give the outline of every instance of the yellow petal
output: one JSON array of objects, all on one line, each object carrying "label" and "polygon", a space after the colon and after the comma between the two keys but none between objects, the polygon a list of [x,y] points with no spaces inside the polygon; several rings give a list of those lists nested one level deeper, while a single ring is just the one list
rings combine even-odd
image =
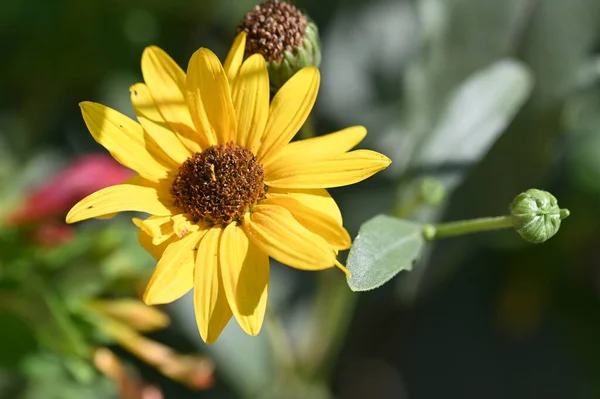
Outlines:
[{"label": "yellow petal", "polygon": [[169,238],[174,234],[173,227],[173,223],[170,215],[166,216],[151,216],[143,221],[137,218],[133,218],[133,222],[148,235],[152,238],[152,244],[156,246],[167,240]]},{"label": "yellow petal", "polygon": [[[199,224],[193,222],[184,214],[179,214],[172,216],[173,225],[173,229],[175,233],[179,238],[183,238],[186,235],[192,232],[196,231],[200,228]],[[204,223],[202,223],[203,230],[205,227]]]},{"label": "yellow petal", "polygon": [[205,146],[205,140],[202,134],[196,133],[187,105],[185,96],[186,88],[186,80],[185,73],[166,52],[155,46],[150,46],[144,50],[141,64],[144,80],[155,103],[164,119],[174,131],[178,133],[185,146],[193,153],[201,151],[201,146]]},{"label": "yellow petal", "polygon": [[96,141],[107,149],[116,160],[123,165],[137,172],[143,177],[152,181],[157,181],[166,177],[173,165],[172,161],[144,131],[140,125],[126,116],[110,108],[100,104],[91,102],[81,102],[80,106],[84,120],[90,132]]},{"label": "yellow petal", "polygon": [[309,270],[320,270],[333,266],[335,261],[335,250],[323,238],[313,233],[301,225],[288,210],[280,206],[268,205],[256,205],[251,214],[247,213],[244,218],[243,227],[253,242],[263,251],[273,258],[284,264],[300,269]]},{"label": "yellow petal", "polygon": [[272,196],[285,194],[302,202],[304,206],[310,207],[316,211],[322,212],[332,217],[341,225],[343,224],[342,214],[336,202],[325,189],[282,189],[274,187],[270,187],[267,194],[267,198]]},{"label": "yellow petal", "polygon": [[219,60],[213,52],[205,48],[201,48],[195,52],[189,62],[187,78],[187,89],[188,103],[191,115],[197,129],[204,131],[211,145],[226,143],[235,140],[235,134],[237,124],[227,77]]},{"label": "yellow petal", "polygon": [[143,177],[138,174],[135,174],[123,182],[123,184],[128,184],[137,185],[141,186],[152,187],[157,185],[157,183],[143,178]]},{"label": "yellow petal", "polygon": [[223,329],[230,319],[232,315],[221,280],[221,275],[218,264],[219,244],[222,228],[218,227],[213,227],[208,230],[204,237],[200,242],[196,259],[196,266],[194,272],[194,304],[198,329],[203,340],[207,343],[212,343],[216,341]]},{"label": "yellow petal", "polygon": [[227,75],[229,82],[233,83],[237,76],[243,60],[245,51],[246,39],[246,32],[240,32],[236,37],[232,46],[226,58],[224,65],[224,69]]},{"label": "yellow petal", "polygon": [[[154,245],[152,236],[150,235],[144,230],[140,228],[138,232],[138,240],[144,249],[157,260],[159,260],[166,249],[169,245],[180,239],[172,233],[165,241],[164,241],[157,245]],[[134,222],[139,228],[141,220],[137,219],[134,219]]]},{"label": "yellow petal", "polygon": [[273,170],[281,168],[290,164],[300,163],[308,158],[320,158],[331,155],[345,153],[354,147],[363,140],[367,132],[366,128],[362,126],[353,126],[336,132],[313,138],[292,142],[287,145],[274,157],[272,161],[264,165],[266,170]]},{"label": "yellow petal", "polygon": [[168,208],[165,199],[159,198],[159,192],[154,188],[140,186],[127,184],[122,184],[108,187],[91,194],[80,201],[70,210],[66,218],[66,223],[72,223],[83,220],[97,217],[119,212],[130,211],[144,212],[154,215],[169,215],[172,211]]},{"label": "yellow petal", "polygon": [[317,68],[310,66],[302,69],[292,76],[282,87],[274,97],[269,110],[269,116],[258,153],[258,157],[264,164],[268,164],[271,157],[275,156],[294,136],[302,126],[310,113],[315,102],[319,86],[320,76]]},{"label": "yellow petal", "polygon": [[269,278],[269,262],[268,255],[251,242],[242,228],[235,223],[230,223],[225,229],[221,237],[219,261],[223,284],[229,305],[236,319],[244,331],[248,334],[254,336],[260,332],[264,318],[267,301]]},{"label": "yellow petal", "polygon": [[236,139],[236,143],[240,146],[251,149],[255,154],[257,149],[265,127],[269,112],[269,97],[270,99],[269,78],[266,63],[262,55],[258,54],[254,54],[245,61],[240,69],[239,74],[233,85],[232,92],[233,101],[238,123],[238,130]]},{"label": "yellow petal", "polygon": [[191,290],[193,286],[194,264],[195,255],[198,248],[198,242],[201,237],[201,233],[195,233],[187,236],[168,245],[158,263],[149,281],[143,296],[143,301],[148,305],[152,305],[169,303],[178,299]]},{"label": "yellow petal", "polygon": [[324,188],[344,186],[359,182],[386,168],[392,161],[380,153],[368,150],[357,150],[350,152],[331,156],[326,158],[310,159],[302,163],[292,164],[273,170],[268,171],[265,178],[265,185],[283,188]]},{"label": "yellow petal", "polygon": [[351,237],[345,228],[333,217],[321,211],[305,205],[300,201],[292,196],[272,194],[260,204],[281,206],[291,212],[295,219],[303,225],[307,229],[323,238],[337,250],[344,250],[350,248],[351,244]]},{"label": "yellow petal", "polygon": [[177,167],[193,154],[185,147],[179,137],[179,134],[172,130],[166,122],[158,110],[154,102],[146,85],[142,83],[138,83],[130,87],[130,96],[133,107],[139,122],[147,133],[174,162],[173,170]]}]

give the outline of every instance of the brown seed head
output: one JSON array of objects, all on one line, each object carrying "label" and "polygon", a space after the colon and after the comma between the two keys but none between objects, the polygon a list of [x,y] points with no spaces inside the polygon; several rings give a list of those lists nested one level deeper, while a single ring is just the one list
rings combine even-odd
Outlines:
[{"label": "brown seed head", "polygon": [[257,5],[245,15],[238,27],[237,32],[245,31],[247,35],[245,53],[246,57],[256,53],[262,54],[267,61],[282,61],[285,51],[292,53],[295,47],[301,46],[305,37],[305,31],[308,21],[303,13],[291,4],[277,0],[273,0]]},{"label": "brown seed head", "polygon": [[264,184],[264,170],[251,151],[231,143],[209,147],[200,153],[196,153],[182,164],[172,184],[171,191],[174,201],[174,205],[191,216],[194,222],[203,220],[213,224],[227,224],[241,219],[247,210],[265,195]]}]

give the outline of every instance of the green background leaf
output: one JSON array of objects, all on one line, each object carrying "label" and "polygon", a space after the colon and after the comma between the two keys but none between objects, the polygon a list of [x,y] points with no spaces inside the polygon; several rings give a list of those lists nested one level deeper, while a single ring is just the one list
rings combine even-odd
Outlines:
[{"label": "green background leaf", "polygon": [[37,350],[37,344],[32,329],[20,318],[14,314],[2,311],[0,314],[0,328],[2,340],[5,344],[0,352],[0,367],[13,368],[18,367],[22,359],[27,355]]},{"label": "green background leaf", "polygon": [[384,284],[402,270],[411,270],[414,263],[421,253],[424,242],[421,231],[423,226],[420,224],[383,215],[378,215],[362,225],[350,251],[347,266],[353,275],[348,279],[348,284],[353,291],[364,291],[374,289]]},{"label": "green background leaf", "polygon": [[[533,84],[532,74],[523,63],[512,59],[502,59],[472,74],[452,92],[436,126],[413,158],[413,167],[440,166],[451,164],[462,164],[471,165],[477,162],[485,155],[513,118],[530,94]],[[451,191],[463,178],[464,173],[445,180]]]}]

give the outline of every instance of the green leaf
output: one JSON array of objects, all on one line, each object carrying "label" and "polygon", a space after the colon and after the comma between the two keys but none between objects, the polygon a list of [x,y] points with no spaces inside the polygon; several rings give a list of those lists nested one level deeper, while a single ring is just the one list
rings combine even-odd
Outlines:
[{"label": "green leaf", "polygon": [[347,280],[348,284],[353,291],[365,291],[375,289],[387,282],[402,270],[411,270],[414,263],[421,253],[424,243],[421,224],[384,215],[378,215],[362,225],[350,251],[347,263],[347,267],[353,275]]},{"label": "green leaf", "polygon": [[[450,96],[436,127],[415,155],[413,161],[413,167],[437,167],[451,165],[473,165],[484,156],[502,133],[529,96],[533,85],[533,80],[530,70],[522,63],[512,59],[502,59],[473,74],[458,86]],[[464,178],[464,174],[445,177],[447,187],[450,192]]]},{"label": "green leaf", "polygon": [[20,398],[25,399],[78,399],[82,398],[89,399],[117,398],[116,386],[112,381],[96,373],[90,363],[86,364],[81,360],[77,360],[74,364],[72,358],[59,356],[50,352],[41,352],[33,356],[28,356],[23,365],[22,371],[28,378],[28,383],[25,391]]},{"label": "green leaf", "polygon": [[27,355],[38,349],[33,330],[20,317],[4,311],[0,313],[0,340],[5,343],[0,353],[0,367],[13,368],[18,367],[22,359]]}]

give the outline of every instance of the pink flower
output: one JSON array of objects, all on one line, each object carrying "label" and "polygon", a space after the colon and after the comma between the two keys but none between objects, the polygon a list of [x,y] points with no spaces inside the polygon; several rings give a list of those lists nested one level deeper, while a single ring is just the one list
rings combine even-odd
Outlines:
[{"label": "pink flower", "polygon": [[134,174],[116,162],[112,157],[102,154],[90,154],[81,157],[53,176],[42,185],[34,189],[26,199],[22,206],[9,216],[7,222],[14,225],[41,223],[56,218],[64,218],[64,216],[71,207],[84,197],[105,187],[121,183]]}]

